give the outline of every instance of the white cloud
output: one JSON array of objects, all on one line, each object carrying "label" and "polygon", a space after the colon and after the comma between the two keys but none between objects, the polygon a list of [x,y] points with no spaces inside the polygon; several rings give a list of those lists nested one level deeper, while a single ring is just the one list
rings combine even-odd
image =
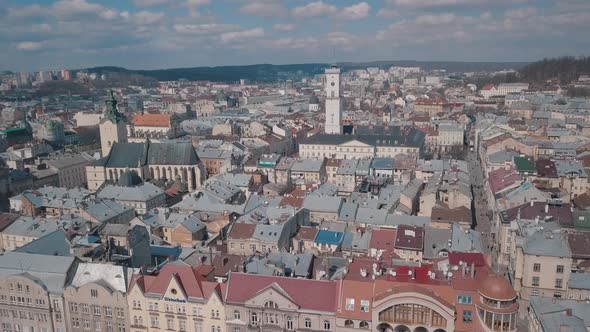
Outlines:
[{"label": "white cloud", "polygon": [[256,1],[254,2],[250,2],[239,9],[239,12],[245,14],[256,16],[267,17],[280,17],[285,15],[286,10],[281,4],[276,2],[262,1]]},{"label": "white cloud", "polygon": [[16,47],[18,50],[27,51],[35,51],[39,50],[44,47],[44,43],[42,42],[25,41],[17,43]]},{"label": "white cloud", "polygon": [[243,39],[255,38],[264,36],[264,29],[260,27],[255,28],[251,29],[221,33],[220,39],[222,43],[228,43],[234,41],[239,41]]},{"label": "white cloud", "polygon": [[486,3],[490,3],[493,1],[487,0],[387,0],[386,3],[397,6],[420,8],[436,7],[455,6],[474,5],[478,5]]},{"label": "white cloud", "polygon": [[211,1],[209,0],[187,0],[186,3],[187,6],[191,8],[195,8],[195,7],[207,5],[211,3]]},{"label": "white cloud", "polygon": [[163,5],[171,3],[171,1],[169,0],[133,0],[134,5],[142,7],[147,7]]},{"label": "white cloud", "polygon": [[152,25],[163,21],[165,17],[164,13],[158,12],[160,13],[155,13],[147,11],[141,11],[133,15],[133,17],[139,25]]},{"label": "white cloud", "polygon": [[193,34],[197,35],[216,34],[238,30],[240,26],[229,24],[223,24],[212,23],[208,24],[176,24],[172,27],[176,32],[184,34]]},{"label": "white cloud", "polygon": [[311,18],[315,17],[335,14],[338,10],[336,6],[329,4],[325,3],[321,0],[319,1],[310,3],[306,5],[293,8],[293,15],[300,18]]},{"label": "white cloud", "polygon": [[370,9],[371,9],[370,5],[366,2],[360,2],[360,3],[352,5],[348,7],[344,7],[338,14],[337,16],[342,19],[347,20],[356,20],[366,18],[369,14]]},{"label": "white cloud", "polygon": [[391,18],[399,16],[399,12],[395,10],[386,8],[380,8],[376,15],[379,17],[386,18]]},{"label": "white cloud", "polygon": [[284,31],[286,32],[293,31],[298,27],[294,24],[274,24],[273,27],[273,29],[280,31]]},{"label": "white cloud", "polygon": [[525,7],[527,8],[522,8],[510,10],[507,11],[505,15],[507,18],[520,20],[521,19],[526,19],[533,16],[536,16],[537,12],[537,9],[532,7]]}]

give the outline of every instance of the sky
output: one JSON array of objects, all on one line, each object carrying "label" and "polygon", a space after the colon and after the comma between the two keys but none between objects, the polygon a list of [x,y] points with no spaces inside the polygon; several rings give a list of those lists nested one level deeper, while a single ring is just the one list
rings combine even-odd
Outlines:
[{"label": "sky", "polygon": [[590,54],[590,0],[263,0],[0,0],[0,70],[25,71],[74,68],[110,65],[136,69],[145,69],[268,63],[278,64],[297,63],[386,60],[459,61],[532,61],[546,57]]}]

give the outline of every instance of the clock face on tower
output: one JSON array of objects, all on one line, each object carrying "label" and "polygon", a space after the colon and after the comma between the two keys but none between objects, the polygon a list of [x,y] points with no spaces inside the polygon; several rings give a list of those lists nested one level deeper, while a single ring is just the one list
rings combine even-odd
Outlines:
[{"label": "clock face on tower", "polygon": [[331,82],[331,86],[335,86],[335,82]]}]

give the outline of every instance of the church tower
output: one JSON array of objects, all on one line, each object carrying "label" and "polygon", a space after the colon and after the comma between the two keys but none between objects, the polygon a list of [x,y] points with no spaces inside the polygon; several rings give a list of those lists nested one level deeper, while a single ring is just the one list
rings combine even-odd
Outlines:
[{"label": "church tower", "polygon": [[326,94],[325,109],[325,127],[324,129],[326,134],[342,134],[342,116],[340,90],[340,69],[334,65],[325,70],[326,81],[325,90]]},{"label": "church tower", "polygon": [[127,142],[126,118],[117,110],[117,102],[113,95],[113,91],[109,89],[109,96],[105,102],[106,106],[104,117],[100,122],[99,126],[101,143],[102,156],[104,157],[108,155],[113,144],[121,142]]}]

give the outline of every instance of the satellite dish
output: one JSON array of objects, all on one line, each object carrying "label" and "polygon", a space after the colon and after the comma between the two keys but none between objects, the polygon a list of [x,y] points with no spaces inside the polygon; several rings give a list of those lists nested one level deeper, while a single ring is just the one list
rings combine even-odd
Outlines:
[{"label": "satellite dish", "polygon": [[452,266],[452,270],[454,271],[458,271],[459,267],[456,265],[454,266]]}]

